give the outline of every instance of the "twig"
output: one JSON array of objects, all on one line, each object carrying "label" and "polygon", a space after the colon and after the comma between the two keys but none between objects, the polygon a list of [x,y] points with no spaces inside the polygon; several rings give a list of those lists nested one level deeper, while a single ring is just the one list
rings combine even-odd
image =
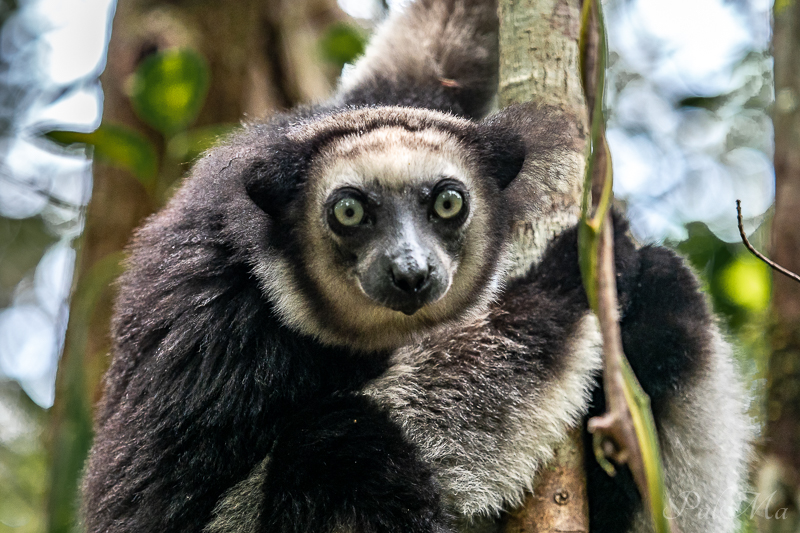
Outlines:
[{"label": "twig", "polygon": [[769,259],[755,249],[746,236],[743,226],[743,220],[741,208],[741,201],[737,199],[736,201],[737,209],[737,217],[739,233],[746,248],[755,256],[771,267],[771,268],[800,283],[800,275],[794,273],[788,270]]}]

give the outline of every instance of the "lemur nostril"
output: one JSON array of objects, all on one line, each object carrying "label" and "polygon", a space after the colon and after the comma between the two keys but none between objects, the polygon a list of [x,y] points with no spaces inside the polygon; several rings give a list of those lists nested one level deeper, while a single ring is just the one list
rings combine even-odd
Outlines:
[{"label": "lemur nostril", "polygon": [[414,294],[419,292],[424,288],[429,277],[428,270],[414,269],[406,270],[395,267],[393,267],[390,272],[391,277],[393,284],[403,292]]}]

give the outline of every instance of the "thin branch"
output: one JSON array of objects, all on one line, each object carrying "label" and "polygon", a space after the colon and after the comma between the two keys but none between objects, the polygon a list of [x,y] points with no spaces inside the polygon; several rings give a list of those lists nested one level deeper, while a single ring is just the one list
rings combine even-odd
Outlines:
[{"label": "thin branch", "polygon": [[620,325],[614,259],[613,227],[610,212],[606,211],[600,230],[596,276],[597,284],[597,314],[603,340],[603,379],[608,411],[588,421],[588,429],[594,438],[595,453],[599,463],[612,476],[613,468],[607,457],[619,464],[627,464],[643,499],[650,512],[655,531],[679,533],[678,524],[667,521],[665,512],[668,504],[660,455],[657,432],[651,412],[650,399],[639,384],[623,352]]},{"label": "thin branch", "polygon": [[[596,272],[598,288],[597,306],[596,310],[603,340],[603,376],[607,408],[606,412],[602,415],[591,418],[588,422],[588,431],[596,437],[611,439],[601,443],[595,440],[596,454],[600,463],[610,476],[615,472],[614,466],[606,460],[610,458],[618,464],[627,463],[644,499],[648,497],[642,457],[638,446],[631,413],[626,403],[622,375],[623,358],[619,318],[613,248],[614,247],[612,225],[609,214],[605,213],[602,225],[598,250],[598,262]],[[598,454],[597,444],[602,444],[604,454]]]},{"label": "thin branch", "polygon": [[791,279],[800,283],[800,275],[794,273],[782,267],[766,257],[755,249],[746,236],[743,226],[743,220],[741,208],[741,201],[737,199],[736,201],[737,209],[737,217],[739,233],[745,246],[752,254],[775,270],[783,274]]},{"label": "thin branch", "polygon": [[627,464],[651,517],[654,530],[660,533],[678,533],[677,525],[668,521],[665,514],[668,500],[665,486],[658,439],[648,397],[639,384],[623,352],[620,327],[614,258],[613,227],[609,209],[613,200],[611,155],[605,139],[603,107],[604,76],[606,55],[606,36],[600,0],[586,0],[583,11],[580,45],[581,68],[586,100],[594,105],[590,108],[591,150],[587,160],[582,207],[582,219],[579,229],[579,262],[590,306],[597,316],[603,340],[603,379],[607,408],[605,414],[589,419],[587,428],[593,435],[595,455],[600,465],[611,475],[615,472],[609,458],[619,464]]}]

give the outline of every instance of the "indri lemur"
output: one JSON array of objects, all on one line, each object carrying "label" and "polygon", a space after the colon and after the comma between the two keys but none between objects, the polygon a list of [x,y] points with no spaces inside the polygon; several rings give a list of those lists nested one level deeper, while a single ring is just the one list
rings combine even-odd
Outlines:
[{"label": "indri lemur", "polygon": [[[90,533],[265,532],[418,532],[493,531],[504,510],[517,505],[568,430],[602,411],[600,338],[580,281],[575,228],[556,226],[521,275],[510,276],[514,221],[538,222],[542,191],[562,173],[563,154],[575,149],[570,120],[557,110],[533,104],[511,107],[487,118],[497,81],[497,15],[492,0],[417,0],[384,24],[332,101],[247,126],[201,158],[169,204],[136,233],[113,319],[113,356],[83,486],[84,522]],[[674,502],[699,498],[676,517],[683,533],[731,532],[745,465],[749,426],[730,355],[692,273],[674,253],[658,247],[636,248],[616,221],[616,260],[624,349],[652,403],[664,452],[668,490]],[[592,532],[648,531],[649,526],[629,473],[610,478],[587,456]]]}]

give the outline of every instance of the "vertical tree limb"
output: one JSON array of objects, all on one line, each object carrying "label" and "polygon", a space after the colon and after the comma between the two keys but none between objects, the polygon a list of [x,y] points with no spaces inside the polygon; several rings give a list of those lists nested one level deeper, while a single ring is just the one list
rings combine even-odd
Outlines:
[{"label": "vertical tree limb", "polygon": [[567,441],[557,448],[553,459],[541,472],[533,494],[528,494],[522,506],[508,513],[503,526],[504,533],[533,533],[588,532],[588,503],[584,465],[583,450],[580,427],[572,430]]},{"label": "vertical tree limb", "polygon": [[[789,277],[773,276],[773,312],[772,347],[767,377],[766,420],[764,460],[757,477],[757,489],[763,499],[772,495],[768,516],[760,516],[759,529],[764,532],[800,532],[800,285]],[[776,188],[775,214],[772,224],[772,259],[789,271],[800,272],[800,57],[797,52],[800,48],[800,1],[775,1],[774,10],[773,46],[776,101],[773,108]],[[786,509],[785,519],[775,519],[775,512],[781,508]]]},{"label": "vertical tree limb", "polygon": [[546,183],[531,184],[538,197],[535,208],[515,224],[514,254],[517,259],[515,275],[526,271],[531,264],[536,261],[545,244],[560,231],[577,223],[579,217],[586,142],[588,134],[586,110],[579,73],[578,41],[580,24],[580,0],[499,0],[500,35],[499,104],[503,108],[512,104],[534,101],[541,105],[558,108],[565,117],[572,117],[571,127],[574,132],[574,147],[560,155],[559,167],[564,173]]}]

